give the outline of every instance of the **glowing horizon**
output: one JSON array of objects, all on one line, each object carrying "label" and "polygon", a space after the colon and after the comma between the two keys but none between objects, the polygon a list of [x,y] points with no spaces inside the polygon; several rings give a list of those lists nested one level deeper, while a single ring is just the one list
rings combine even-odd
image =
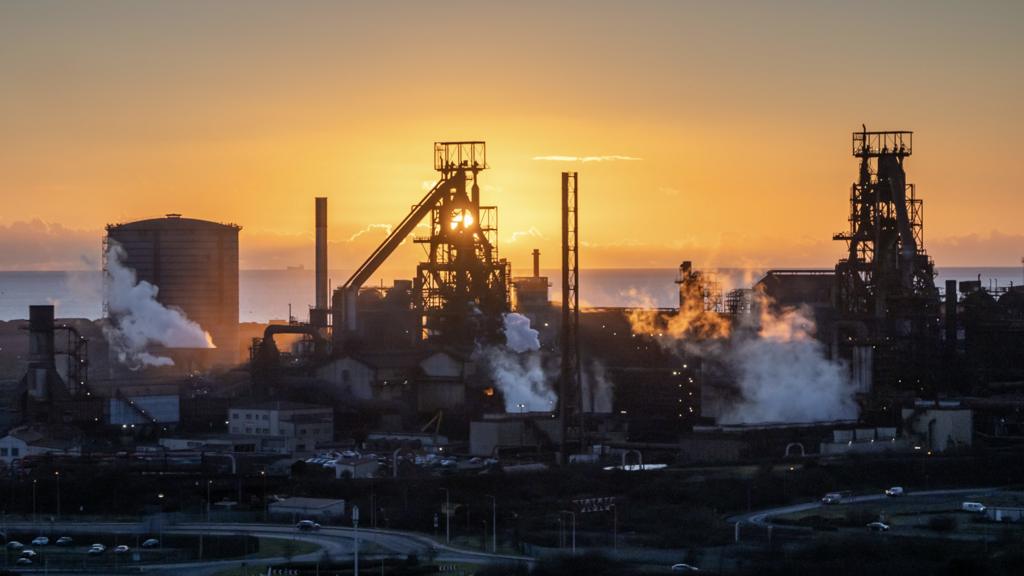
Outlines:
[{"label": "glowing horizon", "polygon": [[[170,214],[241,224],[242,268],[312,267],[313,196],[328,196],[332,269],[354,268],[423,195],[422,183],[437,181],[430,162],[434,140],[486,140],[490,169],[480,175],[483,202],[499,206],[501,252],[518,268],[527,269],[532,248],[540,248],[547,262],[557,262],[559,171],[579,170],[583,268],[673,267],[686,258],[700,267],[831,267],[845,250],[831,235],[846,227],[849,185],[858,174],[849,152],[850,133],[860,128],[915,130],[915,151],[906,168],[925,203],[925,247],[939,265],[1018,265],[1024,252],[1024,196],[1017,192],[1024,173],[1014,149],[1024,113],[1016,100],[1024,86],[1015,55],[1024,52],[1024,6],[1014,3],[937,7],[929,3],[878,4],[887,16],[879,20],[864,6],[801,4],[727,6],[658,2],[565,4],[453,5],[304,3],[298,9],[267,2],[192,5],[95,1],[0,4],[0,71],[6,80],[0,99],[0,192],[5,210],[0,211],[0,270],[96,268],[104,224]],[[418,261],[419,249],[409,244],[396,253],[395,268]],[[866,26],[900,43],[859,41]],[[459,51],[437,38],[460,37]]]}]

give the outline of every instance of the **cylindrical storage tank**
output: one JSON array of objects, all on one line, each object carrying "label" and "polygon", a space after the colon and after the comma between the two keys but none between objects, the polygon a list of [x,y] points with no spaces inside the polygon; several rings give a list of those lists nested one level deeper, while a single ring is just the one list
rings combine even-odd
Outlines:
[{"label": "cylindrical storage tank", "polygon": [[181,217],[177,214],[169,214],[165,217],[107,226],[107,238],[119,244],[125,252],[124,265],[134,270],[139,281],[146,281],[158,287],[157,300],[165,306],[178,308],[210,334],[217,349],[212,360],[219,364],[235,364],[242,360],[239,355],[239,226]]}]

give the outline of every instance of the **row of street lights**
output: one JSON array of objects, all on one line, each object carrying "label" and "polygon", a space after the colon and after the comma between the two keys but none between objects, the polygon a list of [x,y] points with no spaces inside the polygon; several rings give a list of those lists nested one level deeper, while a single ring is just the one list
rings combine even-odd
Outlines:
[{"label": "row of street lights", "polygon": [[[38,479],[32,479],[32,513],[33,523],[38,523],[37,508],[37,493]],[[60,481],[60,472],[55,470],[54,474],[56,479],[56,494],[57,498],[56,507],[56,518],[61,518],[61,504]]]},{"label": "row of street lights", "polygon": [[[450,545],[451,541],[450,522],[451,514],[450,491],[443,487],[438,489],[445,492],[445,504],[444,508],[445,522],[445,543]],[[492,495],[485,495],[491,500],[492,506],[492,518],[491,525],[492,529],[491,548],[492,553],[497,553],[496,526],[496,497]]]}]

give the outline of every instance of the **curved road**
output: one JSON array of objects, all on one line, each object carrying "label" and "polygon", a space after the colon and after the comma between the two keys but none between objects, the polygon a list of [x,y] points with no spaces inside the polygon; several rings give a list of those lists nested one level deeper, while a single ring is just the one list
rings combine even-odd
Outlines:
[{"label": "curved road", "polygon": [[[291,560],[304,562],[317,560],[327,553],[332,559],[352,558],[355,533],[354,529],[329,526],[315,532],[299,531],[292,525],[254,523],[250,524],[230,523],[186,523],[164,527],[162,534],[204,534],[247,535],[267,538],[292,539],[316,544],[321,549],[304,555],[297,555]],[[375,529],[359,529],[358,534],[360,543],[370,542],[389,552],[385,554],[359,555],[368,561],[391,557],[404,557],[414,553],[424,559],[432,549],[435,562],[479,564],[525,562],[533,564],[534,559],[526,556],[495,554],[457,548],[439,543],[428,537],[413,533]],[[30,532],[42,527],[55,532],[71,534],[80,533],[141,534],[150,535],[154,532],[148,522],[131,523],[115,522],[86,523],[65,521],[55,523],[7,522],[7,530]],[[289,561],[283,557],[265,558],[240,558],[225,560],[197,561],[181,563],[147,564],[139,566],[145,572],[173,574],[186,571],[190,574],[205,574],[245,564],[281,564]]]},{"label": "curved road", "polygon": [[[766,526],[771,525],[771,518],[777,516],[810,510],[826,506],[817,500],[810,502],[756,511],[727,518],[728,522],[733,524],[740,523],[751,524],[759,526]],[[940,490],[913,492],[907,492],[899,498],[929,497],[960,496],[982,496],[990,494],[999,490],[999,488],[968,488],[970,489]],[[878,494],[856,496],[844,499],[842,504],[855,504],[885,500],[889,497],[882,493]]]}]

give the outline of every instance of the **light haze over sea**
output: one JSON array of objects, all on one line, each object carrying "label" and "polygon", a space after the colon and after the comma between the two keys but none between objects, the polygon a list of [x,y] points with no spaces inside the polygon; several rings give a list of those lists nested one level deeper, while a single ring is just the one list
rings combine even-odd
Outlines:
[{"label": "light haze over sea", "polygon": [[[29,304],[56,304],[58,318],[102,318],[102,273],[98,271],[66,272],[49,271],[45,272],[0,272],[0,320],[27,319]],[[589,306],[638,306],[675,307],[678,303],[675,283],[677,268],[659,269],[582,269],[580,277],[581,304]],[[263,322],[287,317],[290,303],[296,319],[307,320],[307,308],[313,303],[313,270],[241,270],[240,275],[240,322]],[[945,279],[976,280],[979,276],[986,287],[1003,287],[1024,284],[1024,273],[1019,267],[937,267],[936,285],[942,290]],[[761,277],[763,270],[725,268],[717,271],[723,290],[749,286]],[[556,269],[541,270],[550,279],[552,300],[560,300],[560,272]],[[335,270],[330,274],[333,279],[347,278],[351,271]],[[384,285],[390,285],[393,276],[384,275]],[[375,278],[366,285],[380,285],[381,278]]]}]

